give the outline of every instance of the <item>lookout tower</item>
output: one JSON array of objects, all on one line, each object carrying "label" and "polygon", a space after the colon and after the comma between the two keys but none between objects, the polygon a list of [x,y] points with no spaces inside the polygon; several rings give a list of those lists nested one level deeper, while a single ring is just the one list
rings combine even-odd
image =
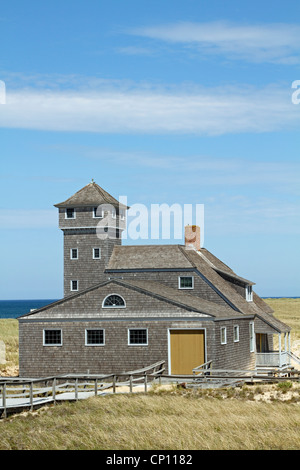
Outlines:
[{"label": "lookout tower", "polygon": [[54,205],[59,209],[59,228],[64,232],[64,297],[86,289],[98,283],[107,279],[104,271],[109,261],[112,252],[115,245],[121,245],[122,232],[126,226],[126,211],[128,207],[122,204],[93,181],[65,201]]}]

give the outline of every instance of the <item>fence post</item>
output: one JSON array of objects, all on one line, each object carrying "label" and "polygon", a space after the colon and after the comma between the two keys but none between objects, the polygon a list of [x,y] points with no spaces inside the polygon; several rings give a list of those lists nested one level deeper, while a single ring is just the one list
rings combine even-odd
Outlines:
[{"label": "fence post", "polygon": [[117,392],[116,391],[116,377],[117,376],[113,375],[113,393]]},{"label": "fence post", "polygon": [[147,393],[147,375],[145,371],[144,381],[146,382],[144,382],[145,388],[145,393]]},{"label": "fence post", "polygon": [[56,404],[56,378],[53,378],[52,389],[52,393],[54,404]]},{"label": "fence post", "polygon": [[132,393],[132,385],[133,377],[134,376],[130,375],[130,393]]},{"label": "fence post", "polygon": [[76,378],[75,381],[75,400],[78,401],[78,378]]},{"label": "fence post", "polygon": [[3,402],[4,414],[4,418],[7,418],[7,414],[6,401],[6,383],[4,383],[3,386],[3,396],[2,398]]},{"label": "fence post", "polygon": [[98,388],[98,381],[99,380],[95,379],[95,396],[97,396]]},{"label": "fence post", "polygon": [[33,409],[33,382],[30,382],[30,408],[32,412]]}]

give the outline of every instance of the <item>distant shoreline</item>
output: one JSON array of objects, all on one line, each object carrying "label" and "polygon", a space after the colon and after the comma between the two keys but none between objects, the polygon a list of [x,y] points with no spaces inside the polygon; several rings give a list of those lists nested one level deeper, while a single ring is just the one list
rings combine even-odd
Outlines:
[{"label": "distant shoreline", "polygon": [[[29,310],[41,308],[60,299],[26,299],[24,300],[20,299],[15,300],[0,300],[0,319],[15,319],[30,312]],[[260,297],[263,299],[299,299],[299,296],[295,297],[281,297]]]}]

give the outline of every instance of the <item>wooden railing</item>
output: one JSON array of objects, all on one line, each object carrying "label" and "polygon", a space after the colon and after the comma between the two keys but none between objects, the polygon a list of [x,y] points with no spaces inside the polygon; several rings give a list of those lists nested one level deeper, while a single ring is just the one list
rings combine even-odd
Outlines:
[{"label": "wooden railing", "polygon": [[286,365],[290,365],[290,357],[288,352],[286,351],[278,352],[280,351],[269,351],[271,352],[260,353],[256,353],[256,365],[259,366],[263,366],[280,367]]},{"label": "wooden railing", "polygon": [[36,407],[65,400],[77,400],[104,393],[111,389],[112,393],[116,393],[117,388],[123,386],[127,386],[132,393],[134,385],[143,385],[146,393],[148,389],[148,381],[153,381],[161,376],[165,370],[164,366],[164,361],[160,361],[145,368],[133,371],[104,375],[85,375],[69,374],[57,376],[33,379],[13,378],[0,377],[0,415],[7,417],[8,410],[12,411],[27,408],[31,410]]},{"label": "wooden railing", "polygon": [[57,403],[61,401],[74,401],[108,393],[117,393],[117,389],[126,386],[131,393],[137,385],[142,386],[142,391],[147,392],[150,384],[163,382],[198,386],[202,383],[218,381],[229,384],[235,381],[247,382],[282,381],[300,381],[300,371],[292,368],[278,369],[245,370],[213,369],[210,361],[195,368],[192,375],[165,375],[164,360],[148,367],[133,371],[104,375],[80,375],[72,374],[34,379],[10,378],[0,377],[0,416],[7,417],[8,412],[14,412],[29,408],[30,410],[51,403]]}]

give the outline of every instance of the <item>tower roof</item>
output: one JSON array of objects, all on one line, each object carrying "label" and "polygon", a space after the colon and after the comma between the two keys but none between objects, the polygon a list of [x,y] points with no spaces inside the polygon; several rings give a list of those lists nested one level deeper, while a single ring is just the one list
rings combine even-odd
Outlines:
[{"label": "tower roof", "polygon": [[110,204],[116,207],[124,209],[129,209],[126,205],[122,204],[92,180],[92,181],[73,195],[64,201],[60,203],[53,205],[58,208],[75,207],[93,206],[97,206],[101,204]]}]

